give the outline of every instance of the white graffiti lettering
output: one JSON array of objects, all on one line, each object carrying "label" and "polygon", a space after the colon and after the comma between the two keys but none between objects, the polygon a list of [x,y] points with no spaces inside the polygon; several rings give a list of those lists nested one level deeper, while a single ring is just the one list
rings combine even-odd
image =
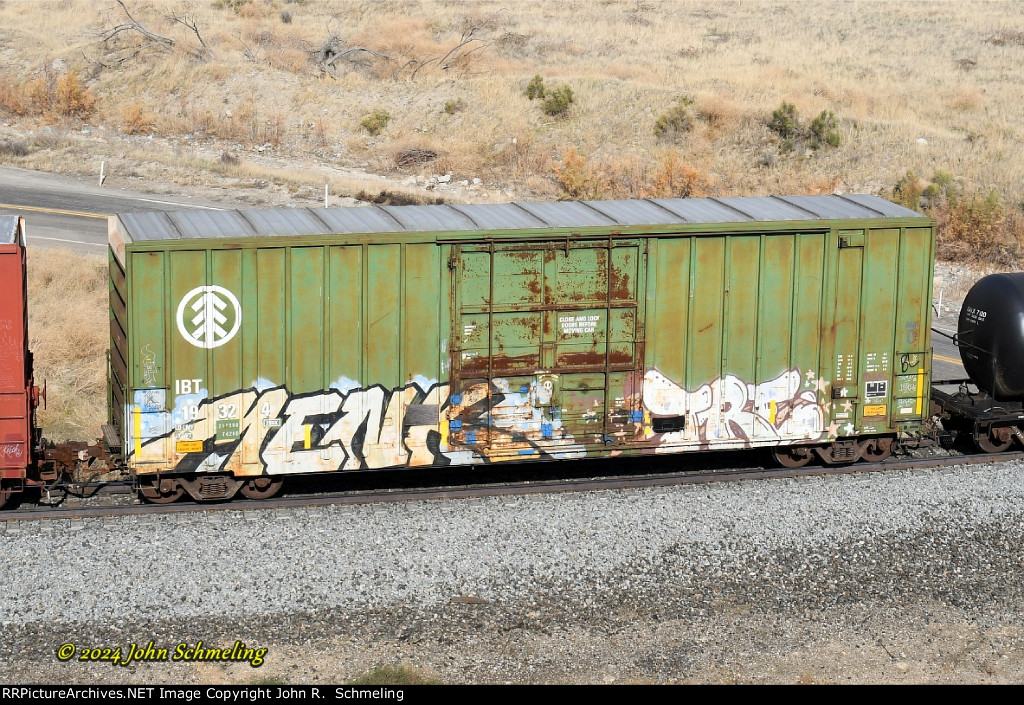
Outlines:
[{"label": "white graffiti lettering", "polygon": [[[819,400],[825,385],[812,374],[793,368],[756,385],[729,374],[688,391],[654,368],[645,373],[642,387],[600,391],[589,408],[577,401],[575,407],[559,405],[561,396],[580,392],[561,390],[559,376],[541,372],[528,379],[492,379],[450,393],[450,386],[418,375],[401,388],[350,388],[356,382],[343,377],[325,391],[292,395],[283,386],[270,387],[262,379],[251,388],[207,399],[197,380],[181,385],[170,410],[164,406],[163,390],[137,390],[133,399],[142,442],[135,462],[159,464],[172,460],[175,472],[231,472],[238,475],[328,472],[391,467],[480,463],[539,457],[576,458],[612,444],[642,442],[645,452],[673,452],[684,448],[764,445],[788,441],[812,441],[823,437],[827,403]],[[605,410],[599,394],[614,394],[614,406]],[[136,447],[129,427],[127,448]]]},{"label": "white graffiti lettering", "polygon": [[[431,431],[437,436],[440,423],[438,411],[448,395],[448,384],[433,384],[425,391],[415,382],[392,392],[378,386],[343,393],[336,388],[312,394],[291,396],[284,388],[253,389],[211,399],[202,399],[193,394],[178,396],[173,411],[163,413],[173,419],[173,441],[202,441],[202,453],[188,448],[174,467],[179,471],[207,471],[232,469],[242,474],[265,471],[270,474],[328,471],[446,463],[440,452],[440,441],[428,441]],[[160,460],[165,451],[163,440],[144,428],[144,445],[137,461]],[[411,422],[405,414],[414,403],[429,410]],[[233,415],[237,410],[245,410],[240,419]]]},{"label": "white graffiti lettering", "polygon": [[[744,442],[818,439],[824,431],[825,408],[817,401],[817,385],[811,390],[804,389],[802,373],[793,368],[773,379],[756,385],[745,382],[735,375],[727,375],[688,392],[656,370],[649,370],[644,377],[643,399],[645,407],[653,415],[688,418],[684,430],[663,434],[662,443],[667,446],[687,442],[707,444],[723,441],[740,441]],[[813,374],[807,378],[813,383]]]}]

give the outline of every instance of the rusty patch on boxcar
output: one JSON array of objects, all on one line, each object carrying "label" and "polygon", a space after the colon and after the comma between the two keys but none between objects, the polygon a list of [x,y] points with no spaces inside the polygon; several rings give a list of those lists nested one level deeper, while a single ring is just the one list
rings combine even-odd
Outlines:
[{"label": "rusty patch on boxcar", "polygon": [[536,252],[534,249],[526,249],[520,250],[503,250],[502,253],[506,255],[511,259],[516,259],[524,261],[529,261],[534,259]]},{"label": "rusty patch on boxcar", "polygon": [[487,372],[489,368],[488,360],[492,361],[490,367],[494,374],[507,371],[519,371],[537,369],[540,365],[540,353],[530,353],[525,355],[512,356],[504,354],[494,355],[490,358],[485,355],[474,356],[462,359],[461,367],[459,371],[462,378],[474,373],[477,375]]},{"label": "rusty patch on boxcar", "polygon": [[617,301],[632,300],[632,290],[630,274],[613,268],[611,272],[609,287],[611,298]]},{"label": "rusty patch on boxcar", "polygon": [[560,353],[557,358],[559,363],[564,366],[585,367],[597,367],[605,365],[605,354],[592,349],[591,350],[580,352],[570,352]]},{"label": "rusty patch on boxcar", "polygon": [[[584,352],[567,352],[558,354],[558,361],[560,365],[574,367],[604,367],[606,360],[605,353],[592,349]],[[632,356],[628,353],[621,351],[614,350],[609,353],[607,360],[610,364],[624,364],[632,362]]]}]

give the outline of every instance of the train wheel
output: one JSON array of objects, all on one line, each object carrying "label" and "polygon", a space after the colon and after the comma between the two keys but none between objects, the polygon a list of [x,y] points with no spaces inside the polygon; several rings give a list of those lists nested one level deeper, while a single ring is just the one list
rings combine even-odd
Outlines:
[{"label": "train wheel", "polygon": [[773,458],[780,466],[790,468],[799,468],[808,464],[811,460],[813,456],[810,448],[804,447],[783,447],[772,448],[772,454]]},{"label": "train wheel", "polygon": [[141,488],[141,492],[144,498],[151,503],[162,504],[167,504],[175,502],[183,496],[185,492],[185,488],[176,480],[172,478],[166,478],[159,480],[152,480]]},{"label": "train wheel", "polygon": [[1013,435],[1009,427],[1000,427],[998,428],[991,428],[986,431],[980,429],[976,431],[973,437],[976,446],[985,453],[997,453],[1002,452],[1008,449],[1012,443]]},{"label": "train wheel", "polygon": [[257,500],[270,498],[276,495],[280,490],[283,484],[283,479],[267,477],[256,477],[248,481],[240,488],[241,494],[249,499]]},{"label": "train wheel", "polygon": [[0,488],[0,508],[6,505],[11,493],[9,489],[5,488]]},{"label": "train wheel", "polygon": [[893,443],[891,438],[883,438],[874,437],[866,439],[861,442],[862,452],[862,458],[869,462],[879,462],[891,457],[893,450]]}]

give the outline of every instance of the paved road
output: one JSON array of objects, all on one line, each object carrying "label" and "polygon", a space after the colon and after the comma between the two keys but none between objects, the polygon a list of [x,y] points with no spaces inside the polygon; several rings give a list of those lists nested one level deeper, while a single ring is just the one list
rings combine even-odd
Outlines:
[{"label": "paved road", "polygon": [[103,254],[107,241],[107,215],[114,213],[147,210],[177,210],[195,208],[222,208],[226,206],[193,200],[183,196],[179,198],[158,196],[122,189],[106,188],[77,179],[8,167],[0,167],[0,214],[16,214],[26,217],[27,242],[30,246],[59,247],[82,253]]},{"label": "paved road", "polygon": [[955,334],[958,322],[958,314],[947,313],[933,321],[933,328],[945,334],[933,332],[932,336],[933,350],[933,372],[932,377],[934,381],[962,379],[966,377],[966,373],[962,365],[959,350],[947,336]]}]

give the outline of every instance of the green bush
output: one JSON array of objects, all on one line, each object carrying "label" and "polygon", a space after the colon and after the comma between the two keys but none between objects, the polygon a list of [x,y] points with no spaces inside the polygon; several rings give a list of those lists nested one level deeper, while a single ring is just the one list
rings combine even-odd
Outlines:
[{"label": "green bush", "polygon": [[809,139],[812,147],[816,149],[824,145],[835,147],[840,145],[841,139],[839,134],[837,121],[832,111],[827,111],[823,110],[810,124],[809,129]]},{"label": "green bush", "polygon": [[386,111],[378,109],[362,120],[361,125],[370,135],[375,136],[379,135],[386,127],[392,117]]},{"label": "green bush", "polygon": [[444,112],[447,114],[454,114],[466,108],[466,102],[461,98],[447,100],[444,106]]},{"label": "green bush", "polygon": [[799,132],[799,122],[796,107],[792,104],[784,102],[773,112],[771,118],[768,123],[768,128],[783,138],[790,138],[796,136]]},{"label": "green bush", "polygon": [[575,100],[574,94],[571,88],[567,85],[562,85],[554,89],[545,91],[542,105],[542,109],[545,114],[551,116],[560,116],[565,114]]},{"label": "green bush", "polygon": [[691,131],[694,127],[695,121],[690,109],[694,102],[691,97],[686,96],[659,116],[655,122],[653,130],[656,137],[661,138],[669,138],[679,134]]},{"label": "green bush", "polygon": [[824,110],[808,124],[805,130],[801,127],[799,115],[793,104],[784,102],[772,114],[771,118],[767,121],[767,125],[779,138],[778,148],[781,154],[809,148],[816,150],[825,146],[838,147],[841,143],[837,119],[832,111]]},{"label": "green bush", "polygon": [[545,86],[543,78],[538,74],[531,80],[526,89],[525,94],[529,100],[541,100],[542,111],[547,115],[556,117],[564,115],[575,101],[574,93],[568,85],[561,85],[550,89]]},{"label": "green bush", "polygon": [[931,183],[924,188],[922,195],[929,202],[934,202],[942,199],[952,206],[956,205],[958,200],[958,188],[955,182],[955,178],[951,173],[938,168],[932,178]]},{"label": "green bush", "polygon": [[953,207],[957,206],[960,199],[958,186],[952,173],[938,168],[929,182],[921,178],[912,170],[908,170],[905,175],[896,182],[891,193],[891,200],[910,209],[926,211],[939,205]]},{"label": "green bush", "polygon": [[526,95],[529,100],[542,99],[545,95],[545,89],[543,79],[538,73],[529,83],[526,90]]}]

